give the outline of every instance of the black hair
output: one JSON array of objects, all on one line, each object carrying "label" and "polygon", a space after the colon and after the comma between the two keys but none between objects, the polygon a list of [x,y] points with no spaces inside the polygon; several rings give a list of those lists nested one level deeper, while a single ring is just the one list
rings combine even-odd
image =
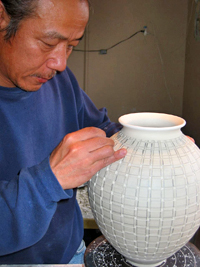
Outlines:
[{"label": "black hair", "polygon": [[33,16],[36,14],[36,11],[38,0],[1,0],[1,1],[3,4],[6,12],[10,19],[9,23],[7,27],[3,29],[0,30],[2,31],[6,30],[5,39],[6,40],[8,40],[15,35],[19,27],[21,21],[26,18]]}]

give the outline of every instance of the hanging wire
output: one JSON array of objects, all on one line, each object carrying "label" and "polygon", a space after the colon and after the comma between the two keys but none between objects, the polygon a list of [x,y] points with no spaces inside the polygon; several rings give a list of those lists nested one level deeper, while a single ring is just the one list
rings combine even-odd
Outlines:
[{"label": "hanging wire", "polygon": [[145,29],[143,30],[138,31],[133,34],[127,38],[126,38],[111,46],[105,49],[91,50],[83,50],[75,49],[72,51],[83,52],[99,52],[101,54],[107,54],[107,51],[112,49],[113,48],[126,41],[130,39],[139,33],[145,33],[146,29],[147,28],[145,27],[144,27]]}]

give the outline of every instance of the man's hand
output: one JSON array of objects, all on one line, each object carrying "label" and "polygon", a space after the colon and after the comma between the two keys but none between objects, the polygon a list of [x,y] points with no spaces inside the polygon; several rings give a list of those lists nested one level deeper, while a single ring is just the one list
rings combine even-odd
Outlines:
[{"label": "man's hand", "polygon": [[64,189],[69,189],[77,187],[83,184],[93,177],[93,175],[101,169],[114,162],[122,158],[126,155],[126,149],[121,149],[117,151],[113,150],[114,145],[114,141],[106,136],[105,132],[100,129],[92,127],[89,127],[66,135],[58,146],[55,148],[50,157],[50,165],[54,174],[63,188]]},{"label": "man's hand", "polygon": [[194,144],[195,142],[195,141],[192,137],[188,136],[187,136]]}]

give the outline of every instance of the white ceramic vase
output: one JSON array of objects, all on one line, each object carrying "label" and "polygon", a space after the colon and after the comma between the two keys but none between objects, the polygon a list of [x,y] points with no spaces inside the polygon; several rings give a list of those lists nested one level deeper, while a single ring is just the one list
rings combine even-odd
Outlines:
[{"label": "white ceramic vase", "polygon": [[181,118],[176,116],[166,114],[154,113],[135,113],[122,116],[118,121],[125,127],[119,132],[111,137],[115,142],[115,150],[123,147],[127,148],[127,154],[125,158],[108,166],[97,173],[91,180],[88,185],[89,200],[94,217],[102,233],[114,248],[127,259],[127,261],[136,266],[155,266],[159,265],[185,245],[191,238],[199,227],[200,221],[200,150],[192,141],[181,132],[181,128],[185,125],[185,121]]}]

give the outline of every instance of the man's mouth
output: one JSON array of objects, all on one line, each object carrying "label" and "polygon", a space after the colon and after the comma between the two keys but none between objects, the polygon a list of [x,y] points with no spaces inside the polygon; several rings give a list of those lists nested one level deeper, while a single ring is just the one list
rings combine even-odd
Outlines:
[{"label": "man's mouth", "polygon": [[38,82],[41,83],[45,83],[49,80],[44,78],[43,78],[35,76]]},{"label": "man's mouth", "polygon": [[40,83],[45,83],[49,80],[53,78],[56,74],[58,72],[55,71],[50,74],[46,76],[44,76],[37,74],[32,75],[32,77],[35,77],[38,81]]}]

